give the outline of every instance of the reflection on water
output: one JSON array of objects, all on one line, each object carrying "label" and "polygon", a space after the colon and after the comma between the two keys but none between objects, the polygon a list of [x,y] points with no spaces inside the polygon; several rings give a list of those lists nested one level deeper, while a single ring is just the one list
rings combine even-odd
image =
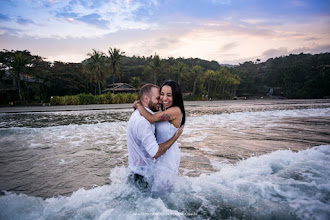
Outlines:
[{"label": "reflection on water", "polygon": [[[274,207],[275,214],[279,209],[285,218],[293,206],[305,208],[298,201],[290,203],[291,208],[285,207],[279,204],[294,199],[294,184],[304,192],[304,186],[313,182],[330,180],[320,174],[329,156],[328,147],[330,143],[330,108],[316,108],[289,110],[230,112],[220,114],[210,111],[207,115],[188,107],[188,115],[184,132],[178,143],[181,148],[180,181],[177,190],[181,198],[175,203],[170,198],[178,194],[169,195],[168,200],[160,202],[159,207],[166,206],[167,210],[186,211],[198,211],[199,217],[232,216],[239,218],[255,219],[256,213],[262,213],[264,208]],[[141,210],[136,206],[141,198],[146,208],[150,206],[149,202],[154,205],[155,201],[145,195],[139,195],[122,181],[127,165],[126,126],[132,110],[124,110],[112,110],[0,114],[0,190],[18,192],[37,197],[25,198],[35,205],[40,197],[47,198],[59,195],[71,195],[74,191],[77,196],[61,197],[57,200],[47,202],[43,207],[52,204],[50,209],[58,206],[66,219],[68,212],[61,204],[75,202],[89,195],[92,199],[86,203],[104,203],[96,198],[103,193],[110,194],[106,201],[120,206],[116,199],[131,199],[135,208]],[[319,191],[322,187],[318,185],[310,192],[322,195],[317,202],[329,204],[329,187],[325,186]],[[303,161],[311,157],[310,165],[316,158],[320,164],[313,164],[313,169],[290,165],[295,161]],[[326,153],[315,158],[314,150],[296,155],[292,153],[320,145],[324,145],[321,151]],[[14,207],[21,198],[6,193],[7,197]],[[267,157],[256,157],[278,150],[289,150],[293,151],[274,152]],[[121,188],[114,190],[117,179],[121,179]],[[109,179],[110,170],[116,167],[123,167],[111,174]],[[124,207],[132,204],[123,202]],[[81,212],[80,208],[72,212]],[[295,213],[293,219],[300,215]],[[79,188],[91,189],[86,191]],[[114,216],[109,212],[107,216]],[[260,171],[253,169],[259,167]],[[288,161],[282,161],[287,157]],[[229,183],[235,183],[232,187]],[[128,194],[133,197],[127,198]]]}]

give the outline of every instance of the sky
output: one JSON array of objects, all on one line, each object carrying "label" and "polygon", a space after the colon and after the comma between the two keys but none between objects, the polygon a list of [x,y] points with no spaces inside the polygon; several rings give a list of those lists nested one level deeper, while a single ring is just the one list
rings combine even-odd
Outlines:
[{"label": "sky", "polygon": [[330,0],[160,0],[0,0],[0,49],[13,50],[28,50],[33,55],[38,55],[49,61],[80,62],[87,58],[94,49],[108,54],[109,47],[119,49],[129,56],[143,56],[148,57],[156,54],[165,60],[169,57],[180,58],[198,58],[208,60],[214,60],[222,64],[237,64],[259,59],[263,62],[270,58],[302,53],[318,54],[330,51]]}]

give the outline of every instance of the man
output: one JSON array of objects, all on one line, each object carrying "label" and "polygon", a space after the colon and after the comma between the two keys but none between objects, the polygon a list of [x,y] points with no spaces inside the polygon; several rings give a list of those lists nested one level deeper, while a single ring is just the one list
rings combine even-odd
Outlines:
[{"label": "man", "polygon": [[[154,124],[150,124],[139,112],[138,110],[135,110],[132,115],[128,123],[127,134],[127,143],[129,158],[129,170],[133,173],[130,177],[140,186],[138,187],[147,188],[148,186],[148,182],[152,181],[153,173],[152,175],[153,170],[152,167],[155,159],[156,159],[166,152],[179,137],[183,133],[183,128],[180,128],[171,139],[164,143],[158,145],[155,135],[155,128]],[[142,105],[151,113],[157,112],[159,109],[159,100],[160,96],[159,91],[159,87],[153,84],[147,84],[140,88],[140,100]]]}]

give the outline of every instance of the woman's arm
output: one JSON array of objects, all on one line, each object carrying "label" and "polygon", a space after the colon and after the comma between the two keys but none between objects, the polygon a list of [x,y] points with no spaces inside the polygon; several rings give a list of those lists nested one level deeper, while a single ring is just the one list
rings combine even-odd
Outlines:
[{"label": "woman's arm", "polygon": [[140,114],[144,117],[151,123],[153,123],[165,121],[171,121],[179,117],[181,117],[181,112],[180,108],[175,106],[165,110],[165,111],[154,113],[156,114],[152,114],[146,110],[142,104],[138,101],[135,101],[133,105],[133,107],[139,110]]}]

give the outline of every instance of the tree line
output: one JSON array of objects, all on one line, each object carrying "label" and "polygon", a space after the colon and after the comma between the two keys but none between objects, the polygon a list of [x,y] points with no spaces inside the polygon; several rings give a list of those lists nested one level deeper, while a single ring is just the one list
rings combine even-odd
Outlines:
[{"label": "tree line", "polygon": [[284,98],[322,98],[330,96],[330,81],[329,76],[330,56],[329,52],[315,55],[305,54],[292,55],[268,59],[266,62],[250,61],[234,66],[221,65],[215,61],[209,61],[196,58],[171,58],[163,59],[157,54],[147,57],[135,56],[131,57],[125,56],[124,52],[117,48],[109,48],[107,53],[95,50],[87,54],[88,58],[80,63],[49,62],[37,55],[33,55],[28,51],[13,51],[4,50],[0,52],[0,91],[1,105],[6,105],[10,102],[17,104],[48,103],[53,96],[66,96],[82,94],[100,95],[108,84],[120,82],[128,83],[137,89],[142,85],[149,82],[159,85],[166,80],[171,79],[176,81],[180,84],[186,100],[247,98],[273,97]]}]

